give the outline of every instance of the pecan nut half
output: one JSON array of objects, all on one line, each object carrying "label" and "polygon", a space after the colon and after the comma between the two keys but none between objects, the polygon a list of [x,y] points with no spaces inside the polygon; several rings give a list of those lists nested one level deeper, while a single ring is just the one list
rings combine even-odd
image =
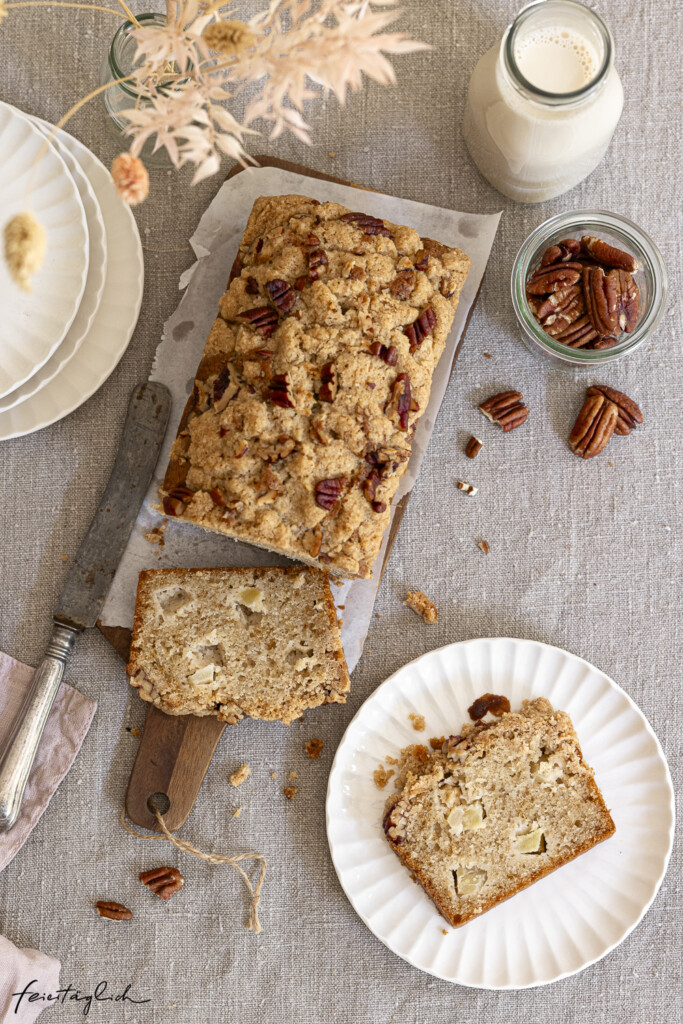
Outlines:
[{"label": "pecan nut half", "polygon": [[247,322],[253,327],[264,337],[269,337],[277,329],[278,323],[278,314],[271,306],[260,306],[244,311],[238,315],[238,318]]},{"label": "pecan nut half", "polygon": [[562,264],[556,264],[541,268],[531,275],[527,282],[526,289],[528,295],[537,296],[547,295],[574,285],[580,280],[582,265],[574,262]]},{"label": "pecan nut half", "polygon": [[615,429],[615,433],[622,436],[628,435],[637,424],[642,424],[644,420],[643,415],[638,405],[625,394],[605,385],[594,385],[587,389],[587,397],[599,394],[616,405],[618,410],[618,420]]},{"label": "pecan nut half", "polygon": [[478,406],[481,412],[493,423],[498,423],[504,432],[508,432],[522,425],[526,420],[529,414],[529,409],[524,405],[521,393],[514,391],[507,391],[491,397]]},{"label": "pecan nut half", "polygon": [[112,901],[97,901],[96,906],[96,910],[101,917],[113,920],[131,920],[133,915],[131,910],[119,903]]},{"label": "pecan nut half", "polygon": [[351,223],[362,229],[365,234],[370,235],[380,235],[386,237],[390,237],[391,233],[382,220],[371,216],[361,212],[349,212],[340,218],[344,222]]},{"label": "pecan nut half", "polygon": [[601,392],[587,395],[569,437],[569,445],[576,455],[584,459],[590,459],[601,453],[609,442],[615,430],[619,416],[619,410],[615,403],[606,398]]},{"label": "pecan nut half", "polygon": [[168,901],[174,893],[178,891],[184,885],[184,879],[178,869],[169,867],[161,867],[142,872],[139,875],[140,881],[154,893],[161,898]]},{"label": "pecan nut half", "polygon": [[610,271],[607,277],[614,280],[617,294],[617,315],[619,327],[626,333],[631,333],[637,324],[639,313],[639,291],[638,286],[629,272],[615,269]]},{"label": "pecan nut half", "polygon": [[316,502],[319,506],[327,511],[332,511],[340,498],[347,481],[345,477],[329,478],[318,482],[315,486],[315,498]]},{"label": "pecan nut half", "polygon": [[593,236],[582,236],[581,245],[585,253],[599,262],[611,267],[633,273],[638,270],[638,262],[631,254],[619,249],[600,239]]},{"label": "pecan nut half", "polygon": [[541,261],[541,267],[545,267],[560,262],[567,262],[572,260],[578,255],[581,250],[581,244],[578,240],[571,238],[567,238],[549,247],[543,254]]},{"label": "pecan nut half", "polygon": [[406,327],[403,332],[409,340],[410,352],[413,352],[433,330],[436,325],[437,321],[436,315],[431,307],[427,307],[414,322]]},{"label": "pecan nut half", "polygon": [[587,314],[593,327],[599,335],[610,335],[619,329],[618,320],[618,305],[617,280],[610,275],[606,276],[602,267],[584,267],[582,273],[582,280]]}]

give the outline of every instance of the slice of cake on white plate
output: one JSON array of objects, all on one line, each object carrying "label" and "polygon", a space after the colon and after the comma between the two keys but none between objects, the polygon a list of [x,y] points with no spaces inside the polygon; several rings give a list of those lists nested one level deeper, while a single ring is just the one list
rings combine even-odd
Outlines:
[{"label": "slice of cake on white plate", "polygon": [[555,711],[545,698],[524,701],[519,713],[505,712],[495,721],[464,724],[459,735],[446,738],[441,749],[416,760],[413,748],[407,748],[404,766],[397,779],[400,791],[388,799],[383,823],[387,840],[451,925],[459,927],[611,836],[616,829],[589,766],[585,763],[571,719],[565,712]]},{"label": "slice of cake on white plate", "polygon": [[291,723],[307,709],[326,703],[344,703],[350,684],[342,647],[338,621],[327,574],[317,569],[291,567],[150,570],[140,573],[128,673],[140,696],[170,715],[212,715],[233,725],[245,716]]}]

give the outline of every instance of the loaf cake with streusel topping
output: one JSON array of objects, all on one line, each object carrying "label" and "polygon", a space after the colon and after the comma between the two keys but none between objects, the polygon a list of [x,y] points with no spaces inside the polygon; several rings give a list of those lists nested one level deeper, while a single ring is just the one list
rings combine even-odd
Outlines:
[{"label": "loaf cake with streusel topping", "polygon": [[140,573],[128,673],[140,696],[170,715],[212,715],[233,725],[245,716],[291,723],[307,709],[326,703],[344,703],[349,689],[349,678],[341,643],[340,631],[327,573],[307,567],[281,568],[158,569]]},{"label": "loaf cake with streusel topping", "polygon": [[390,517],[390,504],[406,467],[417,422],[427,406],[433,372],[445,346],[471,260],[461,251],[419,236],[415,230],[340,206],[294,195],[258,198],[251,212],[228,287],[208,339],[160,491],[161,509],[169,515],[349,577],[369,577]]},{"label": "loaf cake with streusel topping", "polygon": [[428,753],[425,747],[407,747],[396,782],[401,790],[386,802],[384,831],[392,848],[417,879],[451,925],[459,927],[611,836],[616,829],[589,767],[584,761],[570,716],[554,709],[545,698],[524,701],[519,713],[505,712],[497,721],[463,725],[460,735],[446,738],[441,749]]}]

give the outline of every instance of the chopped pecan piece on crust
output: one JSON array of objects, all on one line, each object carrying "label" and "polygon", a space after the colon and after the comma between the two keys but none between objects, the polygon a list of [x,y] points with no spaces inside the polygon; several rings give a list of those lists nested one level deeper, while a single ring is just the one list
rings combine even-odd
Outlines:
[{"label": "chopped pecan piece on crust", "polygon": [[247,281],[245,287],[246,294],[257,295],[260,293],[259,286],[257,280],[252,276],[248,276]]},{"label": "chopped pecan piece on crust", "polygon": [[486,693],[475,700],[472,705],[468,708],[468,714],[473,721],[478,721],[484,717],[489,712],[496,717],[500,717],[505,713],[510,712],[511,707],[509,699],[505,696]]},{"label": "chopped pecan piece on crust", "polygon": [[268,337],[274,333],[278,325],[278,314],[271,306],[261,306],[244,311],[238,315],[238,319],[244,320],[252,326],[264,337]]},{"label": "chopped pecan piece on crust", "polygon": [[194,492],[184,486],[180,486],[175,488],[163,497],[162,503],[165,514],[174,517],[182,515],[189,501],[194,496]]},{"label": "chopped pecan piece on crust", "polygon": [[428,266],[429,255],[424,247],[418,251],[413,257],[413,264],[415,269],[424,272],[427,270]]},{"label": "chopped pecan piece on crust", "polygon": [[493,423],[498,423],[504,432],[508,432],[522,425],[526,420],[529,414],[529,409],[523,403],[521,393],[514,391],[508,391],[493,396],[481,403],[478,407],[483,414]]},{"label": "chopped pecan piece on crust", "polygon": [[315,249],[309,253],[309,281],[317,280],[322,273],[324,267],[328,265],[328,258],[325,252],[321,249]]},{"label": "chopped pecan piece on crust", "polygon": [[296,295],[290,284],[282,279],[277,278],[267,282],[266,287],[273,302],[281,314],[287,314],[292,308],[296,301]]},{"label": "chopped pecan piece on crust", "polygon": [[411,354],[433,330],[436,325],[437,319],[432,307],[427,307],[413,323],[404,328],[404,334],[408,337]]},{"label": "chopped pecan piece on crust", "polygon": [[351,223],[360,228],[368,235],[381,235],[385,237],[391,237],[391,233],[382,220],[371,216],[361,212],[351,212],[344,215],[340,218],[343,222]]},{"label": "chopped pecan piece on crust", "polygon": [[615,430],[619,416],[619,410],[616,404],[606,398],[604,394],[596,391],[596,393],[588,394],[580,411],[569,438],[569,444],[574,453],[584,459],[590,459],[601,453],[607,445]]},{"label": "chopped pecan piece on crust", "polygon": [[606,399],[616,405],[618,410],[618,418],[614,433],[621,436],[628,435],[637,424],[642,424],[644,420],[643,415],[638,405],[624,393],[605,385],[595,385],[588,388],[586,393],[589,397],[600,393]]},{"label": "chopped pecan piece on crust", "polygon": [[597,261],[611,267],[633,273],[638,270],[638,262],[631,254],[619,249],[600,239],[593,236],[582,236],[581,245],[585,253]]},{"label": "chopped pecan piece on crust", "polygon": [[407,300],[411,295],[415,282],[416,275],[414,269],[405,269],[398,272],[396,277],[389,286],[389,292],[397,299],[401,301]]},{"label": "chopped pecan piece on crust", "polygon": [[293,408],[294,404],[289,393],[289,382],[286,374],[278,374],[272,376],[267,391],[267,396],[270,401],[279,406],[285,408]]},{"label": "chopped pecan piece on crust", "polygon": [[336,369],[334,363],[330,362],[323,366],[321,372],[321,385],[318,395],[319,400],[329,403],[333,403],[338,387],[338,378]]},{"label": "chopped pecan piece on crust", "polygon": [[332,511],[339,500],[346,485],[347,481],[345,477],[339,477],[337,478],[329,478],[318,482],[315,486],[315,498],[316,502],[319,506],[327,511]]},{"label": "chopped pecan piece on crust", "polygon": [[408,431],[411,402],[411,390],[409,376],[405,373],[400,373],[393,384],[391,394],[385,406],[385,412],[394,423],[403,431]]},{"label": "chopped pecan piece on crust", "polygon": [[398,360],[398,350],[394,345],[387,346],[379,342],[374,342],[369,349],[370,353],[383,360],[387,365],[392,366],[396,365]]}]

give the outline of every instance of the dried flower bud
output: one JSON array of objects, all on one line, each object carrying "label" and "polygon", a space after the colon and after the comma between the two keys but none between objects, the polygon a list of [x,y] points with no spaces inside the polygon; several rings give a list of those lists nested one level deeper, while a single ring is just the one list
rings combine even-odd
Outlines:
[{"label": "dried flower bud", "polygon": [[238,20],[225,20],[210,23],[204,30],[203,37],[206,44],[213,50],[231,56],[235,56],[253,46],[256,38],[247,25]]},{"label": "dried flower bud", "polygon": [[31,276],[40,270],[45,254],[47,243],[45,230],[32,213],[26,211],[14,216],[6,225],[4,231],[4,256],[13,280],[23,291],[31,292]]},{"label": "dried flower bud", "polygon": [[147,197],[149,190],[149,176],[144,164],[141,160],[127,152],[119,154],[112,163],[111,172],[114,183],[119,194],[125,202],[132,206],[140,203]]}]

